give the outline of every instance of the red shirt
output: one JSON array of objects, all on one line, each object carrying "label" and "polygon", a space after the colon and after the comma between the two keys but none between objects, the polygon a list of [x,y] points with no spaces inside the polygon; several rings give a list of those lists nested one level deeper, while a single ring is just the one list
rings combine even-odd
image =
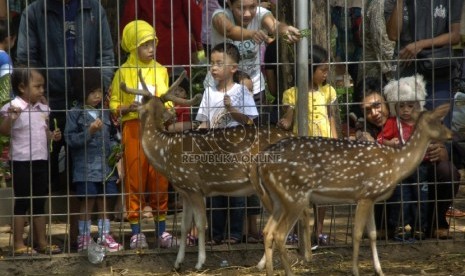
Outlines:
[{"label": "red shirt", "polygon": [[153,25],[155,28],[158,39],[158,45],[156,51],[156,60],[167,68],[171,73],[171,66],[176,65],[183,65],[189,74],[189,64],[191,64],[191,53],[201,49],[196,46],[201,44],[201,29],[202,17],[201,13],[202,9],[196,0],[177,0],[173,1],[163,0],[128,0],[125,5],[120,28],[121,32],[126,24],[136,19],[144,20]]},{"label": "red shirt", "polygon": [[179,105],[175,105],[175,110],[176,114],[177,122],[186,122],[191,121],[190,115],[190,107],[188,106]]},{"label": "red shirt", "polygon": [[[400,134],[398,126],[396,117],[391,117],[389,118],[388,118],[381,132],[378,134],[377,141],[379,144],[383,144],[384,139],[385,140],[390,140],[394,138],[399,138],[401,141]],[[401,121],[402,130],[403,134],[403,140],[405,143],[409,139],[413,131],[414,127],[414,125],[410,125],[405,123]]]}]

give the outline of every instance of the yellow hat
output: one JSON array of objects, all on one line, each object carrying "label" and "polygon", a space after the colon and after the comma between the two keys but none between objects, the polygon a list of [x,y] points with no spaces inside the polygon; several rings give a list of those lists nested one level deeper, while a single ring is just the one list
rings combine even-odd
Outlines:
[{"label": "yellow hat", "polygon": [[123,29],[121,45],[122,49],[128,53],[136,49],[142,44],[150,40],[155,40],[155,44],[158,45],[158,40],[155,29],[151,25],[145,21],[141,20],[134,20],[127,24]]}]

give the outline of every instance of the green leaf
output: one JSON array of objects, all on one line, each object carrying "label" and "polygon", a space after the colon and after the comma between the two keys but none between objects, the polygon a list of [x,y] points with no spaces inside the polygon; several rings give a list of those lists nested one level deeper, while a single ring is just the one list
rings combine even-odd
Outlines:
[{"label": "green leaf", "polygon": [[2,105],[10,101],[11,100],[10,96],[11,90],[11,81],[10,74],[3,75],[5,76],[0,77],[0,102]]}]

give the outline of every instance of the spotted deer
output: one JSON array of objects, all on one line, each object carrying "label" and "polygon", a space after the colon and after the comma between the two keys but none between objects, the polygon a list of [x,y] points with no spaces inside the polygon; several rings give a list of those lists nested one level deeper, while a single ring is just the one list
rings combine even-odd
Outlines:
[{"label": "spotted deer", "polygon": [[[272,127],[241,126],[233,128],[218,129],[199,131],[192,130],[176,133],[167,132],[164,125],[166,110],[164,106],[164,101],[171,101],[186,105],[192,105],[195,100],[186,100],[178,98],[172,93],[185,75],[181,75],[162,97],[153,96],[145,86],[142,76],[139,76],[144,90],[136,90],[127,88],[125,84],[121,83],[121,89],[129,93],[143,95],[143,103],[139,109],[142,127],[142,146],[151,164],[170,181],[173,186],[182,196],[184,205],[182,214],[180,246],[174,267],[178,270],[184,259],[187,235],[193,217],[198,231],[198,242],[199,246],[198,261],[195,268],[200,270],[206,259],[205,246],[206,209],[204,200],[205,196],[225,195],[230,196],[246,196],[256,192],[250,181],[251,176],[256,178],[256,174],[251,174],[251,168],[261,150],[283,138],[293,136],[291,132]],[[263,196],[265,208],[269,210],[270,202]],[[305,246],[305,256],[309,256],[312,252]]]},{"label": "spotted deer", "polygon": [[[356,204],[353,234],[353,245],[352,274],[359,276],[358,259],[360,242],[365,225],[370,242],[375,272],[378,275],[383,275],[376,247],[376,233],[374,215],[374,203],[389,198],[400,181],[413,173],[422,160],[430,141],[444,141],[452,138],[452,132],[442,124],[442,119],[449,113],[449,105],[445,104],[432,111],[427,111],[420,114],[413,134],[403,148],[396,149],[372,143],[310,137],[295,137],[283,139],[262,152],[263,160],[275,161],[257,164],[257,172],[261,182],[253,182],[264,194],[271,204],[271,214],[264,229],[265,255],[257,266],[262,270],[266,265],[266,275],[273,275],[273,265],[272,261],[273,245],[279,251],[282,264],[286,275],[293,275],[285,250],[285,238],[301,213],[310,203],[321,204],[352,203]],[[279,156],[272,160],[268,156]]]}]

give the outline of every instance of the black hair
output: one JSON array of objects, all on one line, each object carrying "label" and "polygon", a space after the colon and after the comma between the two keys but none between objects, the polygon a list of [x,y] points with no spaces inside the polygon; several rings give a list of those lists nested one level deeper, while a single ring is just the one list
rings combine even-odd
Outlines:
[{"label": "black hair", "polygon": [[0,42],[2,42],[9,36],[8,27],[8,21],[6,20],[0,20]]},{"label": "black hair", "polygon": [[19,88],[21,84],[25,86],[29,85],[30,80],[32,73],[32,71],[35,71],[42,75],[45,79],[45,76],[42,71],[37,68],[30,68],[20,65],[19,65],[15,67],[11,76],[11,84],[14,96],[20,96],[21,92]]},{"label": "black hair", "polygon": [[384,98],[382,91],[383,86],[384,88],[384,83],[382,78],[372,77],[368,77],[358,82],[354,88],[353,99],[353,103],[356,103],[353,107],[353,111],[355,112],[358,117],[363,117],[363,112],[361,108],[361,105],[365,97],[375,94],[377,94]]},{"label": "black hair", "polygon": [[102,89],[103,85],[101,79],[101,73],[100,69],[96,68],[85,68],[81,69],[76,69],[71,72],[71,80],[74,90],[74,94],[75,100],[84,105],[89,94],[97,89]]},{"label": "black hair", "polygon": [[328,51],[321,46],[317,45],[314,44],[314,45],[310,47],[308,51],[309,59],[308,64],[309,62],[309,74],[313,74],[318,66],[322,63],[326,62],[329,60]]},{"label": "black hair", "polygon": [[4,41],[8,36],[12,37],[17,35],[17,33],[19,25],[19,18],[16,17],[12,19],[14,20],[9,21],[4,19],[0,20],[0,42]]},{"label": "black hair", "polygon": [[234,73],[233,77],[233,81],[237,83],[240,83],[242,80],[247,79],[251,80],[251,78],[249,74],[244,71],[238,70]]},{"label": "black hair", "polygon": [[220,43],[215,46],[212,49],[210,53],[210,55],[215,52],[224,53],[234,61],[234,62],[239,63],[240,59],[240,54],[238,49],[234,44],[230,43]]}]

